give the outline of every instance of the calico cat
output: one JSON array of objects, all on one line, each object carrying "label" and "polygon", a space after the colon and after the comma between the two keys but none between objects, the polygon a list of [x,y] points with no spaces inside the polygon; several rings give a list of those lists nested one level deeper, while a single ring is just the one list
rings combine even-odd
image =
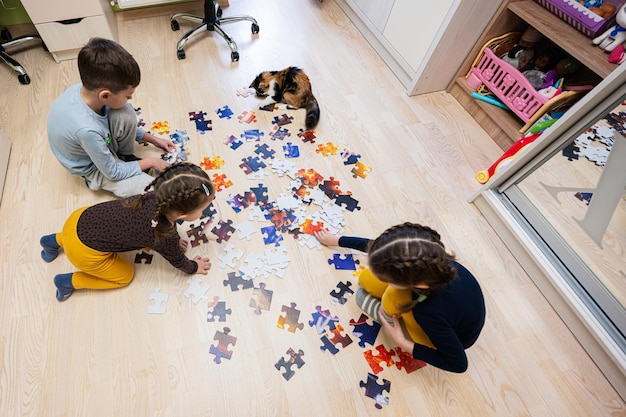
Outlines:
[{"label": "calico cat", "polygon": [[255,88],[257,97],[268,97],[268,105],[272,102],[279,103],[285,103],[290,107],[295,109],[302,108],[306,109],[306,119],[305,124],[307,129],[311,129],[315,127],[319,121],[320,113],[318,103],[312,92],[310,79],[302,69],[291,66],[279,71],[266,71],[259,74],[250,85],[250,88]]}]

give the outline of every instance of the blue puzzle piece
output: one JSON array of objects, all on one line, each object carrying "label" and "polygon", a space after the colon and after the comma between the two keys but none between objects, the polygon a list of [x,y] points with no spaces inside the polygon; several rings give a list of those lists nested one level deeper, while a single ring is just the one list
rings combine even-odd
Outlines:
[{"label": "blue puzzle piece", "polygon": [[202,134],[203,134],[207,131],[208,131],[212,130],[211,121],[212,120],[197,119],[195,120],[194,121],[196,126],[196,130]]},{"label": "blue puzzle piece", "polygon": [[287,144],[283,147],[284,153],[286,158],[295,158],[299,157],[299,148],[297,145],[293,145],[291,142],[287,142]]},{"label": "blue puzzle piece", "polygon": [[275,140],[283,140],[287,137],[291,136],[291,133],[285,128],[279,127],[277,130],[270,133],[270,139]]},{"label": "blue puzzle piece", "polygon": [[381,328],[381,324],[375,321],[373,321],[370,325],[367,321],[368,316],[362,313],[358,320],[351,319],[350,323],[354,328],[352,333],[361,340],[358,343],[360,347],[364,348],[367,344],[374,346],[377,337]]},{"label": "blue puzzle piece", "polygon": [[277,234],[277,230],[275,226],[268,226],[260,229],[264,235],[263,240],[266,245],[270,244],[274,244],[276,246],[280,246],[280,241],[284,240],[283,239],[283,235]]},{"label": "blue puzzle piece", "polygon": [[265,133],[261,132],[257,129],[252,129],[248,130],[244,130],[244,132],[239,136],[245,139],[247,141],[260,141],[261,136],[265,135],[263,134]]},{"label": "blue puzzle piece", "polygon": [[243,141],[241,141],[234,136],[235,135],[231,135],[225,139],[224,143],[228,145],[231,149],[235,150],[243,144]]},{"label": "blue puzzle piece", "polygon": [[216,112],[219,116],[220,118],[224,118],[231,119],[231,118],[233,114],[232,110],[230,109],[228,105],[227,105],[218,110],[217,108]]},{"label": "blue puzzle piece", "polygon": [[360,264],[358,260],[354,260],[352,254],[347,254],[343,256],[340,254],[334,254],[332,259],[328,259],[328,264],[330,265],[334,264],[334,268],[338,270],[356,270],[356,264]]},{"label": "blue puzzle piece", "polygon": [[339,349],[330,341],[326,335],[323,335],[320,340],[323,342],[322,346],[320,346],[320,350],[324,351],[328,351],[332,354],[334,355],[339,352]]},{"label": "blue puzzle piece", "polygon": [[256,148],[255,153],[260,155],[263,159],[274,159],[274,155],[276,151],[270,148],[269,147],[266,143],[265,143],[261,145],[256,143],[255,148]]}]

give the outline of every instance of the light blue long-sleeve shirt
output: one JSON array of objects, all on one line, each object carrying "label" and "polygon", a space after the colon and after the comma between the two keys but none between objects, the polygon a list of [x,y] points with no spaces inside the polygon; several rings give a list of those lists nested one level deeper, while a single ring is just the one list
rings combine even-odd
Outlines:
[{"label": "light blue long-sleeve shirt", "polygon": [[[81,83],[71,86],[56,99],[51,106],[47,121],[47,129],[49,142],[52,152],[58,160],[72,175],[85,176],[97,169],[107,178],[114,181],[129,178],[142,173],[138,162],[123,162],[117,158],[111,144],[111,137],[108,118],[110,109],[105,106],[103,115],[98,114],[87,105],[80,95]],[[136,140],[139,141],[146,132],[138,127]]]}]

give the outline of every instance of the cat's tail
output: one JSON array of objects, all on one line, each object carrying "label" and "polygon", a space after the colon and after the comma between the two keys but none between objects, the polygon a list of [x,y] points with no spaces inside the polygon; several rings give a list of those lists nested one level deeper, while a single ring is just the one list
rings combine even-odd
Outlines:
[{"label": "cat's tail", "polygon": [[316,99],[312,94],[305,107],[306,113],[305,125],[307,129],[312,129],[318,124],[320,115],[320,110]]}]

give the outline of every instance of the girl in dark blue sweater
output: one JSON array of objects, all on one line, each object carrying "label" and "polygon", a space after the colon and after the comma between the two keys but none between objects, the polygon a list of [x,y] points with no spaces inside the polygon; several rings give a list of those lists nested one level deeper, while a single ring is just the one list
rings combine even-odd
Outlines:
[{"label": "girl in dark blue sweater", "polygon": [[414,358],[448,371],[461,373],[467,370],[468,362],[465,350],[475,343],[483,327],[486,313],[483,295],[478,282],[468,270],[454,260],[454,256],[447,253],[438,233],[429,227],[411,223],[406,223],[389,228],[374,240],[356,237],[338,237],[323,231],[315,235],[322,244],[356,249],[368,253],[369,268],[362,272],[359,279],[359,288],[355,296],[357,304],[368,314],[379,321],[397,345],[405,351],[412,352]]}]

